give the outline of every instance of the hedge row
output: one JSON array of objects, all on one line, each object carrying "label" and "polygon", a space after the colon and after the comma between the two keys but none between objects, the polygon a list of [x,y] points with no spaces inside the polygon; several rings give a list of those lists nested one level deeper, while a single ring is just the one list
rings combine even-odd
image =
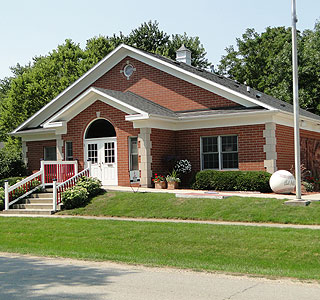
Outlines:
[{"label": "hedge row", "polygon": [[204,190],[236,191],[249,191],[270,192],[272,191],[269,185],[269,180],[272,174],[262,171],[225,171],[205,170],[197,173],[193,185],[193,189]]}]

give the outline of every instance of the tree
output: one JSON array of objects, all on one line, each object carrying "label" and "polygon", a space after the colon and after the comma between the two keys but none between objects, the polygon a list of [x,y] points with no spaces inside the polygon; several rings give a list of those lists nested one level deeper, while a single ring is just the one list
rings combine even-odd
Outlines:
[{"label": "tree", "polygon": [[[277,98],[292,103],[292,77],[291,28],[279,27],[272,28],[268,27],[265,32],[259,34],[253,29],[247,29],[241,38],[236,39],[237,47],[231,46],[226,49],[227,54],[223,56],[218,67],[219,73],[232,78]],[[320,105],[318,104],[320,95],[320,72],[319,68],[320,32],[320,26],[318,22],[313,30],[307,30],[302,33],[297,32],[298,48],[299,82],[299,97],[301,107],[315,113],[320,114]]]},{"label": "tree", "polygon": [[59,45],[57,49],[52,51],[48,56],[41,56],[33,58],[33,65],[22,68],[18,65],[14,70],[16,76],[10,79],[9,86],[6,91],[2,96],[0,111],[0,136],[2,140],[7,140],[7,133],[11,131],[50,101],[82,75],[83,71],[79,68],[79,64],[85,56],[79,45],[75,44],[69,39],[63,45]]}]

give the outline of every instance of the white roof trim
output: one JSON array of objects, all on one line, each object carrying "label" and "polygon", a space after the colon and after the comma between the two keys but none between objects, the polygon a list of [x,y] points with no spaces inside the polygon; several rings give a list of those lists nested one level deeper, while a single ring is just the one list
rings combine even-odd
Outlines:
[{"label": "white roof trim", "polygon": [[[62,92],[55,98],[13,131],[12,133],[16,133],[23,128],[43,112],[58,101],[62,97],[81,83],[84,79],[90,75],[94,77],[89,81],[94,81],[98,79],[101,75],[101,74],[94,75],[93,73],[108,60],[118,52],[120,52],[123,48],[129,52],[134,53],[141,57],[141,56],[162,65],[181,73],[194,78],[203,82],[209,85],[234,95],[249,102],[260,106],[273,111],[276,109],[262,102],[242,94],[222,85],[216,83],[200,76],[183,69],[170,63],[164,61],[140,50],[123,44],[120,45],[112,51],[103,59]],[[124,57],[128,55],[128,53],[124,53]],[[106,68],[105,72],[109,71]],[[85,89],[88,85],[82,88]]]},{"label": "white roof trim", "polygon": [[[99,90],[93,87],[92,87],[86,91],[75,99],[75,100],[70,103],[64,108],[44,123],[43,126],[44,128],[57,126],[55,125],[50,125],[53,124],[58,124],[63,122],[56,122],[60,116],[64,114],[66,112],[72,107],[78,103],[84,98],[90,94],[94,94],[104,97],[102,98],[106,98],[112,102],[116,103],[120,106],[124,107],[139,114],[144,116],[148,116],[149,115],[145,112],[126,103]],[[107,103],[113,107],[112,103]],[[61,125],[58,126],[62,126],[62,123]]]}]

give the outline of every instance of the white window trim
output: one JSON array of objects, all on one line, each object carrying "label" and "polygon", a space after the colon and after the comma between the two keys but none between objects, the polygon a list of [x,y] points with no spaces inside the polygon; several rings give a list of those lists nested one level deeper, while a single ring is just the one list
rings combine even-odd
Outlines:
[{"label": "white window trim", "polygon": [[[131,153],[131,141],[134,137],[135,138],[137,139],[137,146],[138,148],[138,137],[136,136],[131,136],[129,137],[128,138],[128,146],[129,150],[128,148],[129,160],[129,171],[137,171],[139,170],[139,166],[138,169],[136,170],[132,170],[132,166]],[[139,158],[139,151],[137,148],[138,151],[137,152],[138,160]],[[138,164],[139,165],[139,161]]]},{"label": "white window trim", "polygon": [[[222,168],[222,137],[231,136],[236,136],[237,138],[237,149],[238,151],[224,152],[225,153],[238,153],[238,155],[239,155],[239,145],[238,140],[239,142],[238,135],[236,134],[230,134],[228,135],[219,135],[205,136],[201,136],[200,139],[200,169],[203,170],[217,170],[222,171],[226,170],[230,171],[235,170],[239,170],[239,168]],[[208,138],[211,137],[217,137],[218,143],[218,150],[219,168],[211,169],[206,169],[204,168],[203,153],[203,138]],[[238,157],[238,166],[239,164],[239,156]]]}]

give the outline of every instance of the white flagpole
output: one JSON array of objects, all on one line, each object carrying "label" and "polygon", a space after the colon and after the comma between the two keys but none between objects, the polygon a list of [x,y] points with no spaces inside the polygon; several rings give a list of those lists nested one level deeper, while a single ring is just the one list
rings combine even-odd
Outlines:
[{"label": "white flagpole", "polygon": [[296,12],[296,0],[292,0],[292,52],[293,74],[293,93],[294,115],[294,139],[295,161],[295,165],[296,187],[296,200],[301,200],[301,179],[300,158],[300,150],[299,117],[299,107],[298,84],[298,73],[297,50],[296,26],[297,20]]}]

